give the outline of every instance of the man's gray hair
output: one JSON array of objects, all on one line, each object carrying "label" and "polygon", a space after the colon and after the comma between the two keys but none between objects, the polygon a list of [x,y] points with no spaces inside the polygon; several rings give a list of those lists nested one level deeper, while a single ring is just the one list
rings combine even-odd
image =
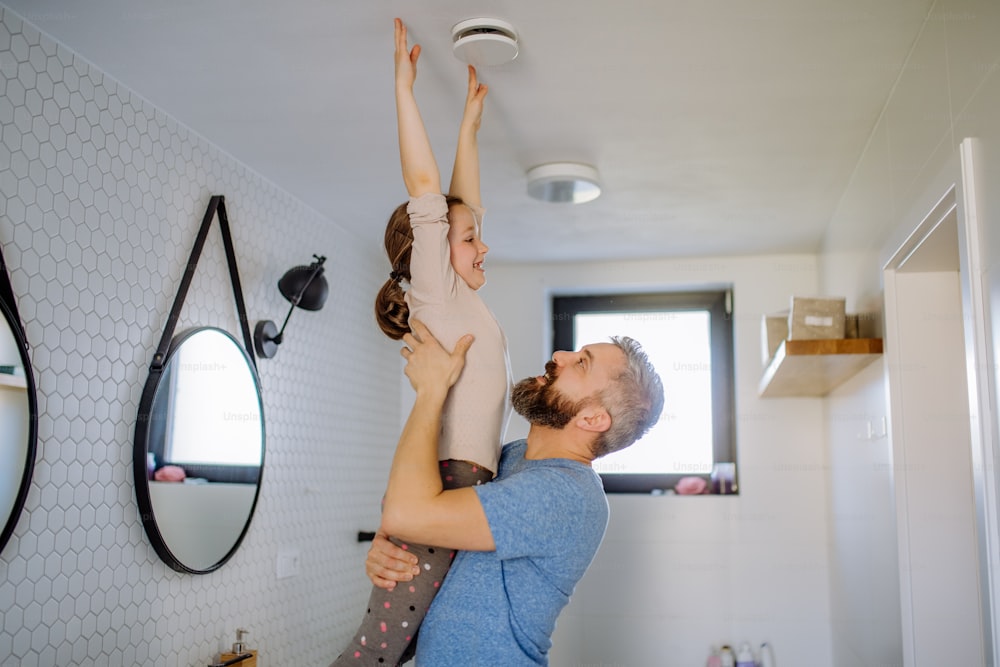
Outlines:
[{"label": "man's gray hair", "polygon": [[610,341],[625,353],[626,367],[597,398],[611,417],[611,425],[608,430],[600,434],[593,444],[592,449],[595,459],[630,446],[645,434],[659,419],[664,403],[663,387],[661,379],[639,343],[632,338],[614,336]]}]

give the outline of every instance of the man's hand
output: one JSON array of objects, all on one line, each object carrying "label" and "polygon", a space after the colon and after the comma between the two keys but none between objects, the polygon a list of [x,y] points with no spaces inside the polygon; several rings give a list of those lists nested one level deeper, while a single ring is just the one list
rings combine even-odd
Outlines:
[{"label": "man's hand", "polygon": [[366,559],[366,573],[374,585],[389,590],[394,589],[397,582],[408,581],[420,573],[416,556],[390,542],[383,533],[378,533],[373,540]]},{"label": "man's hand", "polygon": [[414,319],[411,323],[411,332],[402,337],[406,347],[401,348],[401,355],[408,360],[404,371],[417,393],[441,391],[444,395],[458,379],[464,367],[466,354],[474,339],[472,335],[468,334],[459,339],[451,353],[444,349],[430,331],[421,321]]}]

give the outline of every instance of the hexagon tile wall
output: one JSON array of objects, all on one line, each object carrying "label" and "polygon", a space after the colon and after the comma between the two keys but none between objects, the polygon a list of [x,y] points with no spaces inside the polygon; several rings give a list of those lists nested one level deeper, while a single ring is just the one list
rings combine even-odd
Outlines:
[{"label": "hexagon tile wall", "polygon": [[[399,364],[395,348],[379,336],[368,313],[381,274],[377,240],[356,239],[75,56],[0,5],[0,234],[26,329],[39,391],[39,453],[29,497],[13,539],[0,556],[0,664],[24,666],[204,665],[231,642],[237,627],[250,629],[249,644],[260,649],[260,665],[327,665],[351,633],[369,589],[361,568],[366,546],[355,543],[356,530],[377,525],[379,498],[397,428],[392,399],[398,412]],[[131,467],[133,429],[141,387],[210,195],[225,194],[248,308],[252,319],[274,319],[285,307],[275,284],[281,273],[318,252],[329,255],[327,274],[334,291],[324,311],[300,315],[278,358],[260,363],[268,438],[262,491],[254,521],[240,551],[219,571],[201,576],[176,574],[157,559],[143,532],[134,495]],[[239,335],[219,233],[212,231],[178,326],[216,325]],[[297,552],[298,574],[277,579],[277,557]]]}]

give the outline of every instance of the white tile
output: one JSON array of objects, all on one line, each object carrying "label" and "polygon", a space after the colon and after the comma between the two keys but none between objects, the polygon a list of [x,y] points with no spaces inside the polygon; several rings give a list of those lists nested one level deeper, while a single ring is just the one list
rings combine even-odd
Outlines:
[{"label": "white tile", "polygon": [[[330,451],[330,433],[353,430],[352,447],[384,452],[397,433],[382,417],[381,395],[398,381],[397,365],[365,325],[375,278],[368,275],[375,246],[344,235],[334,221],[324,220],[111,79],[0,8],[0,50],[17,63],[16,78],[3,78],[0,117],[0,186],[4,217],[13,221],[11,268],[38,372],[40,461],[19,534],[4,553],[5,568],[0,578],[0,606],[9,607],[0,630],[0,653],[20,656],[22,664],[197,664],[213,655],[237,625],[250,625],[263,643],[275,627],[268,659],[274,664],[326,662],[352,630],[367,591],[361,580],[357,546],[342,538],[355,530],[360,507],[366,524],[376,521],[381,470],[354,477]],[[295,420],[300,432],[276,429],[268,446],[298,451],[269,474],[251,532],[234,561],[210,578],[184,577],[167,569],[152,551],[138,519],[131,479],[132,423],[151,357],[208,197],[217,188],[226,195],[250,316],[278,317],[285,303],[273,285],[282,272],[318,252],[331,256],[328,275],[340,280],[350,310],[334,308],[293,321],[299,355],[260,369],[269,382],[265,407],[276,423],[305,396],[322,397],[323,403]],[[185,305],[186,322],[235,326],[228,275],[214,239],[199,264],[198,280]],[[291,541],[329,566],[310,575],[309,596],[288,592],[258,604],[272,568],[266,545]],[[323,341],[332,320],[357,332],[311,354],[306,341]],[[338,494],[303,497],[295,480],[308,477],[316,487],[336,485]],[[374,367],[373,379],[336,404],[345,377],[363,377]],[[325,528],[303,536],[299,517],[304,510]],[[303,605],[313,605],[312,619],[287,632],[288,618],[301,619]],[[346,596],[330,574],[351,576]],[[340,344],[357,348],[350,359],[337,358]],[[341,423],[360,419],[375,425],[361,429]]]}]

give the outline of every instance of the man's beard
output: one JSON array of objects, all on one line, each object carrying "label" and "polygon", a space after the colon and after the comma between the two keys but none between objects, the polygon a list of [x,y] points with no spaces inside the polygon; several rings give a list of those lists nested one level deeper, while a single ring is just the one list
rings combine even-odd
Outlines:
[{"label": "man's beard", "polygon": [[511,399],[514,410],[532,424],[557,429],[563,429],[581,409],[585,407],[589,399],[575,401],[565,398],[553,384],[556,367],[554,362],[550,361],[545,365],[547,383],[539,384],[536,377],[525,378],[515,385],[512,391]]}]

